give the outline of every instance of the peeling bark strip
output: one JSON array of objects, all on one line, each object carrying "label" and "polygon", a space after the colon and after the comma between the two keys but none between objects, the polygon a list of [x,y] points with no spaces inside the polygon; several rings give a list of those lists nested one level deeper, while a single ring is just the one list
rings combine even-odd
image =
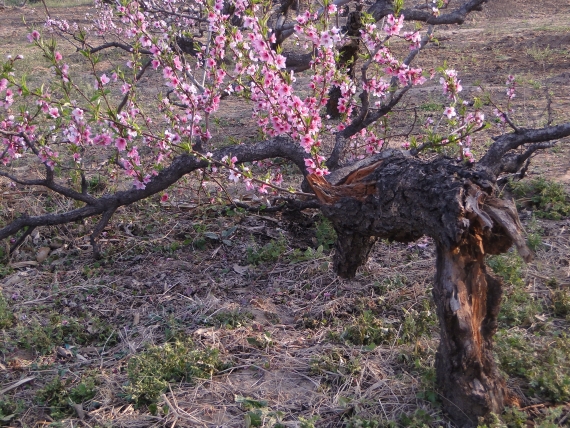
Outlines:
[{"label": "peeling bark strip", "polygon": [[440,159],[429,163],[401,154],[394,153],[390,156],[351,172],[342,179],[335,178],[336,185],[329,184],[324,178],[313,175],[306,177],[322,204],[321,210],[333,223],[338,234],[334,264],[337,273],[343,277],[354,277],[357,268],[365,262],[376,238],[384,238],[401,242],[413,241],[426,234],[435,240],[437,249],[437,267],[433,293],[441,330],[441,340],[436,358],[437,381],[444,400],[444,408],[459,426],[476,426],[478,417],[502,411],[507,395],[506,385],[495,364],[492,349],[492,338],[496,331],[503,283],[486,272],[485,255],[506,252],[514,242],[524,258],[529,261],[531,255],[522,236],[522,228],[513,204],[496,198],[492,195],[494,178],[486,174],[484,169],[462,165],[448,159]]}]

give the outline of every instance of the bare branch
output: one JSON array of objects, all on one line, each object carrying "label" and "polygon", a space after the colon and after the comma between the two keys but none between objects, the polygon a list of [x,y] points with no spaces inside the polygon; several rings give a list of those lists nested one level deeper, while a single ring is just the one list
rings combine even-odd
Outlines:
[{"label": "bare branch", "polygon": [[[436,16],[430,11],[426,10],[422,7],[409,8],[401,11],[407,21],[416,21],[425,22],[431,25],[458,24],[462,24],[470,12],[482,10],[482,5],[489,0],[470,0],[465,2],[458,8],[450,12]],[[380,20],[386,16],[394,13],[392,0],[379,0],[367,10],[374,17],[376,21]]]},{"label": "bare branch", "polygon": [[20,237],[10,248],[10,254],[13,254],[18,248],[33,231],[36,227],[35,226],[31,226],[26,229],[26,231]]},{"label": "bare branch", "polygon": [[[87,206],[67,212],[56,214],[47,214],[36,216],[21,216],[0,230],[0,239],[4,239],[16,233],[26,227],[33,227],[63,224],[102,214],[112,209],[115,210],[121,206],[129,205],[140,200],[145,199],[166,189],[185,175],[195,170],[208,167],[210,162],[204,158],[183,154],[174,159],[169,167],[165,168],[147,184],[145,189],[121,191],[113,194],[95,198],[52,184],[48,186],[42,183],[46,187],[70,198],[86,202]],[[217,150],[213,153],[212,160],[220,162],[225,155],[229,157],[236,156],[238,164],[276,157],[281,157],[292,161],[306,176],[305,156],[308,156],[301,147],[290,139],[281,136],[252,145],[241,145],[228,147]]]},{"label": "bare branch", "polygon": [[[152,60],[148,59],[145,64],[141,67],[141,69],[137,74],[134,80],[134,82],[138,82],[142,77],[150,64],[151,64]],[[126,104],[128,100],[130,94],[132,90],[132,88],[125,93],[125,94],[121,102],[117,108],[117,113],[120,113]]]},{"label": "bare branch", "polygon": [[[92,48],[88,51],[92,54],[102,50],[107,49],[112,47],[119,48],[126,51],[127,52],[132,53],[133,51],[133,47],[129,45],[117,42],[109,42],[102,45]],[[148,50],[144,49],[139,49],[140,53],[149,55],[152,53]]]},{"label": "bare branch", "polygon": [[97,242],[98,237],[104,229],[112,217],[118,207],[112,205],[109,209],[104,212],[102,217],[97,224],[90,237],[90,242],[92,246],[93,253],[95,258],[100,259],[100,247]]},{"label": "bare branch", "polygon": [[[481,166],[497,177],[502,171],[504,157],[508,152],[525,144],[534,143],[541,143],[556,140],[570,136],[570,123],[554,126],[550,126],[538,129],[529,129],[521,128],[516,132],[505,134],[494,138],[495,141],[478,163]],[[539,146],[536,150],[541,149]]]},{"label": "bare branch", "polygon": [[555,141],[549,141],[551,142],[546,142],[534,144],[527,148],[527,150],[521,154],[509,153],[503,156],[501,164],[501,173],[516,173],[530,157],[534,153],[539,150],[550,148],[555,146],[557,142]]}]

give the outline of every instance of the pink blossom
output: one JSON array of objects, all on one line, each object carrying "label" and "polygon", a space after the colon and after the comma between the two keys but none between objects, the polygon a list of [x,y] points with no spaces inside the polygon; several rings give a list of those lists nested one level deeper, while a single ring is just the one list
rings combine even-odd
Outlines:
[{"label": "pink blossom", "polygon": [[62,54],[60,52],[56,51],[54,55],[54,58],[56,62],[58,62],[62,60]]},{"label": "pink blossom", "polygon": [[238,183],[239,180],[241,176],[242,175],[233,170],[230,170],[229,176],[228,179],[235,182],[236,183]]},{"label": "pink blossom", "polygon": [[73,119],[77,122],[79,122],[83,120],[84,113],[83,110],[79,109],[80,108],[76,108],[71,112]]},{"label": "pink blossom", "polygon": [[27,35],[27,38],[30,43],[32,43],[40,39],[40,33],[36,30],[33,31]]},{"label": "pink blossom", "polygon": [[134,179],[133,181],[133,185],[136,189],[141,190],[146,188],[146,185],[142,182],[137,179]]},{"label": "pink blossom", "polygon": [[456,116],[456,112],[454,107],[446,107],[444,110],[444,115],[447,116],[448,119],[450,119],[455,116]]},{"label": "pink blossom", "polygon": [[60,115],[59,111],[57,107],[53,107],[49,109],[49,115],[53,118],[58,118]]},{"label": "pink blossom", "polygon": [[127,146],[127,142],[125,138],[120,137],[115,140],[115,144],[117,148],[119,151],[123,151],[125,150]]}]

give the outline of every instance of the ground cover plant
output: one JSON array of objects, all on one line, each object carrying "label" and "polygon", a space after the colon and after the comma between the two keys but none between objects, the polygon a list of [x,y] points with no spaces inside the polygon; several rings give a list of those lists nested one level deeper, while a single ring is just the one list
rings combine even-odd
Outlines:
[{"label": "ground cover plant", "polygon": [[[352,15],[337,17],[335,9],[344,2],[307,12],[309,5],[187,4],[178,11],[154,2],[99,3],[95,26],[83,31],[92,18],[70,26],[45,4],[26,13],[50,13],[48,29],[28,18],[28,28],[18,27],[21,47],[2,46],[12,55],[3,65],[4,140],[2,236],[11,237],[5,246],[0,314],[4,337],[2,418],[7,423],[28,424],[43,420],[67,424],[79,419],[101,425],[348,426],[475,424],[565,424],[567,392],[567,226],[563,165],[565,146],[552,144],[567,133],[566,97],[551,88],[564,84],[567,52],[553,42],[568,29],[533,20],[533,38],[513,41],[486,23],[491,16],[476,13],[485,2],[451,2],[419,7],[401,2],[380,2],[364,8],[350,4]],[[490,39],[483,52],[467,42],[471,30]],[[531,233],[526,243],[511,195]],[[545,175],[525,186],[516,180],[540,171]],[[504,76],[485,72],[491,64],[504,66]],[[527,162],[539,151],[545,152],[539,163]],[[528,266],[529,246],[539,260]],[[521,256],[508,250],[514,241]],[[491,339],[498,328],[495,352]],[[98,366],[97,376],[85,371]],[[533,66],[544,75],[539,82]]]}]

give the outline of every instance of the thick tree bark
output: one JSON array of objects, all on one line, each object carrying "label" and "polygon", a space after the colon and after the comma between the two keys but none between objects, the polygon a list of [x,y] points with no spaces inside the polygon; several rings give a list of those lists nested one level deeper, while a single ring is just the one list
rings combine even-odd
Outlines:
[{"label": "thick tree bark", "polygon": [[495,364],[492,351],[492,339],[497,327],[497,318],[500,306],[502,283],[486,272],[482,236],[471,233],[458,248],[449,249],[437,244],[437,271],[434,283],[433,294],[440,323],[441,339],[436,357],[437,382],[445,401],[444,408],[459,426],[477,426],[477,418],[493,412],[501,414],[507,393],[506,385]]},{"label": "thick tree bark", "polygon": [[501,282],[486,272],[485,255],[506,252],[514,242],[527,261],[531,255],[521,235],[522,228],[513,205],[494,197],[494,176],[488,174],[484,168],[473,167],[448,159],[426,162],[402,154],[394,153],[360,168],[340,180],[337,172],[334,176],[335,186],[321,177],[311,175],[306,178],[323,204],[321,210],[333,223],[338,234],[334,267],[341,277],[353,277],[357,267],[365,262],[374,242],[378,237],[401,242],[413,241],[424,235],[432,236],[437,245],[437,270],[433,290],[441,331],[441,340],[436,359],[438,385],[444,398],[443,407],[460,427],[477,426],[478,417],[502,410],[507,396],[506,386],[495,365],[492,352],[492,337],[496,330],[501,297]]}]

